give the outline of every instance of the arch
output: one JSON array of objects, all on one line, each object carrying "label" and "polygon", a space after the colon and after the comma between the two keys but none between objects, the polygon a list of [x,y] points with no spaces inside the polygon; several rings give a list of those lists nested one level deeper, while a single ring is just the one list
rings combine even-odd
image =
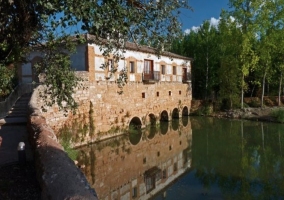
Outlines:
[{"label": "arch", "polygon": [[171,122],[173,123],[171,123],[172,127],[172,128],[174,131],[178,130],[179,124],[179,119],[175,118],[173,118]]},{"label": "arch", "polygon": [[184,106],[182,112],[182,116],[188,116],[189,115],[189,111],[187,106]]},{"label": "arch", "polygon": [[129,139],[131,143],[131,144],[135,145],[139,143],[141,141],[142,135],[142,131],[141,129],[142,123],[139,117],[133,117],[130,122],[129,125]]},{"label": "arch", "polygon": [[150,139],[154,138],[155,135],[157,131],[156,126],[156,119],[155,115],[151,113],[151,115],[150,113],[147,117],[147,123],[148,125],[146,130],[145,133],[148,139]]},{"label": "arch", "polygon": [[160,131],[162,135],[164,135],[168,132],[169,122],[167,121],[160,121]]},{"label": "arch", "polygon": [[187,116],[182,116],[182,123],[185,128],[187,126],[189,121],[189,117]]},{"label": "arch", "polygon": [[32,80],[38,83],[39,82],[41,81],[42,82],[45,80],[39,80],[39,74],[37,74],[37,72],[35,68],[35,65],[43,61],[43,58],[39,56],[35,56],[31,61],[32,73]]},{"label": "arch", "polygon": [[172,119],[179,119],[179,110],[176,108],[174,108],[172,114]]},{"label": "arch", "polygon": [[169,119],[168,112],[165,110],[161,112],[160,117],[160,121],[169,121]]},{"label": "arch", "polygon": [[134,126],[136,128],[140,128],[141,130],[142,123],[139,117],[133,117],[130,122],[129,125],[130,126]]}]

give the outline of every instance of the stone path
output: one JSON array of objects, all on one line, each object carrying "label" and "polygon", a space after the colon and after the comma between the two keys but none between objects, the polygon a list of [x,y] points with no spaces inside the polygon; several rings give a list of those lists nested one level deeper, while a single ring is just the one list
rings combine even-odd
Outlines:
[{"label": "stone path", "polygon": [[20,141],[25,143],[26,155],[27,160],[32,160],[32,153],[31,148],[29,144],[28,137],[28,132],[26,127],[27,117],[27,106],[31,96],[30,94],[26,94],[19,98],[8,114],[4,119],[0,119],[0,140],[2,137],[2,142],[0,141],[0,166],[18,161],[18,152],[17,148]]}]

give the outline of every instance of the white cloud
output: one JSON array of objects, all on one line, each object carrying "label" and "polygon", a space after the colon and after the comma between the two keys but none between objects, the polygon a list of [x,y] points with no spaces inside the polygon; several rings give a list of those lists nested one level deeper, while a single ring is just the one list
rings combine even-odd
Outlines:
[{"label": "white cloud", "polygon": [[190,34],[191,29],[186,29],[184,32],[186,35],[189,34]]},{"label": "white cloud", "polygon": [[217,19],[213,17],[211,17],[210,22],[210,26],[213,27],[211,26],[217,27],[218,26],[220,21],[220,17]]}]

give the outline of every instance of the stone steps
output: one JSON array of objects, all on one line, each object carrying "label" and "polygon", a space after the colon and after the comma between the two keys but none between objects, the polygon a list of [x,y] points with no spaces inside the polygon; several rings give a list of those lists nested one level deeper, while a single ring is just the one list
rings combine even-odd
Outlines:
[{"label": "stone steps", "polygon": [[10,110],[8,113],[8,114],[4,119],[0,119],[0,125],[15,125],[24,124],[28,121],[27,120],[28,104],[31,97],[31,94],[25,94],[17,100],[15,104]]}]

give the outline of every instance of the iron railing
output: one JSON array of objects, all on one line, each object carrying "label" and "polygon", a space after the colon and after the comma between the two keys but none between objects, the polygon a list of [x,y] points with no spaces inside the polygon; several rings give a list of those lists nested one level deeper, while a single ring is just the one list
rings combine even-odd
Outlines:
[{"label": "iron railing", "polygon": [[187,82],[191,82],[191,74],[189,73],[185,73],[187,74],[183,74],[182,81],[182,82],[187,83]]},{"label": "iron railing", "polygon": [[143,72],[143,77],[142,75],[143,81],[159,81],[160,79],[160,71],[150,71],[148,72]]}]

